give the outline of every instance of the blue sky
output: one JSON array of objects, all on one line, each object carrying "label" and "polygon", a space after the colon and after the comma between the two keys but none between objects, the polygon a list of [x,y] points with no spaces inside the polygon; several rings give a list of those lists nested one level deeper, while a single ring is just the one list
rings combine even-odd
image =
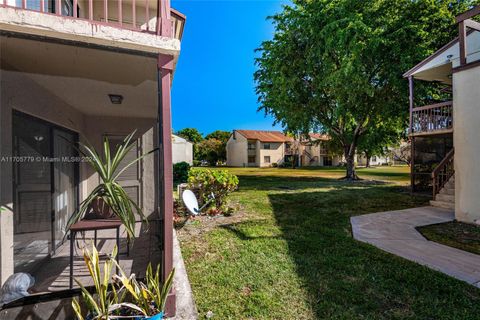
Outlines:
[{"label": "blue sky", "polygon": [[253,72],[255,71],[254,60],[255,55],[254,50],[259,47],[262,41],[272,38],[274,29],[266,17],[280,11],[285,0],[209,0],[172,0],[172,6],[186,15],[187,20],[182,43],[182,50],[174,77],[172,92],[172,115],[173,129],[176,131],[186,127],[196,127],[202,134],[207,134],[215,130],[250,129],[273,130],[281,127],[272,127],[273,119],[264,116],[263,112],[257,112],[258,104],[254,89]]}]

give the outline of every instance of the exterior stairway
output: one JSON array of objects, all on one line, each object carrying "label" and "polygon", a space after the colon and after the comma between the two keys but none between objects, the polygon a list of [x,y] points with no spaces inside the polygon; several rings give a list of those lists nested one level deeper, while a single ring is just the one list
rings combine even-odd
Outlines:
[{"label": "exterior stairway", "polygon": [[445,184],[438,194],[435,196],[434,200],[430,200],[430,204],[435,207],[445,208],[453,210],[455,209],[455,176],[453,175]]}]

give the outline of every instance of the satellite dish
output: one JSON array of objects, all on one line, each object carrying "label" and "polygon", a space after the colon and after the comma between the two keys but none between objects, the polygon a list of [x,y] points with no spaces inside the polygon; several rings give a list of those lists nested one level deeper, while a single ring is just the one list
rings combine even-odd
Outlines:
[{"label": "satellite dish", "polygon": [[191,214],[195,216],[200,214],[203,208],[204,208],[210,203],[215,200],[215,195],[212,193],[209,195],[208,200],[203,206],[199,208],[198,201],[194,193],[190,190],[184,190],[182,194],[182,198],[185,205]]},{"label": "satellite dish", "polygon": [[200,214],[200,212],[197,199],[194,193],[190,190],[184,190],[182,194],[182,198],[185,205],[189,211],[192,215],[196,215]]}]

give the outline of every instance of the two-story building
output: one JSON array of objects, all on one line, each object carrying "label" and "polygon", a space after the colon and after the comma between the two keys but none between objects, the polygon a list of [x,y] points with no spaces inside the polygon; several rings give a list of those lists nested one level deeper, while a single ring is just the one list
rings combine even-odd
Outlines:
[{"label": "two-story building", "polygon": [[[480,120],[480,90],[478,90],[480,77],[480,23],[471,19],[480,13],[480,5],[456,17],[459,29],[459,36],[405,73],[404,76],[409,79],[410,91],[410,136],[412,148],[411,183],[414,191],[429,188],[433,189],[433,205],[454,209],[457,220],[468,222],[474,222],[480,220],[480,198],[478,194],[480,187],[480,168],[478,161],[480,154],[480,134],[478,127]],[[414,85],[417,80],[441,86],[446,98],[424,106],[417,106]]]},{"label": "two-story building", "polygon": [[269,167],[275,164],[279,165],[283,163],[287,148],[286,143],[294,140],[278,131],[244,130],[234,130],[227,143],[226,149],[227,153],[227,165],[237,167]]},{"label": "two-story building", "polygon": [[[132,199],[139,204],[151,222],[148,234],[140,221],[137,226],[138,237],[132,244],[129,255],[124,255],[126,243],[122,232],[120,263],[127,271],[143,276],[148,261],[162,263],[163,278],[172,270],[173,204],[171,118],[170,95],[173,75],[179,55],[185,17],[170,7],[170,0],[147,1],[125,0],[30,0],[26,1],[2,0],[0,4],[0,202],[5,209],[0,214],[0,283],[16,272],[29,272],[36,278],[35,300],[24,300],[20,306],[0,310],[0,319],[72,319],[69,302],[44,304],[51,299],[70,299],[69,283],[68,246],[63,242],[68,234],[65,223],[78,205],[99,182],[99,178],[79,156],[73,144],[81,140],[100,149],[104,136],[117,143],[132,131],[137,129],[136,146],[128,157],[132,158],[158,147],[157,155],[146,158],[122,174],[119,180]],[[99,250],[105,253],[112,249],[114,236],[99,232]],[[74,276],[82,277],[86,274],[79,250],[75,249]],[[175,293],[173,289],[167,303],[168,315],[175,313]]]},{"label": "two-story building", "polygon": [[227,165],[237,167],[269,167],[285,163],[295,161],[296,166],[336,166],[340,164],[342,157],[331,153],[328,149],[328,136],[315,133],[310,133],[308,138],[294,139],[278,131],[246,130],[234,130],[227,143]]},{"label": "two-story building", "polygon": [[331,152],[328,147],[328,142],[331,138],[327,135],[316,133],[310,133],[308,139],[303,138],[301,142],[298,145],[298,150],[299,160],[300,166],[337,166],[341,164],[342,160],[342,156],[336,155]]}]

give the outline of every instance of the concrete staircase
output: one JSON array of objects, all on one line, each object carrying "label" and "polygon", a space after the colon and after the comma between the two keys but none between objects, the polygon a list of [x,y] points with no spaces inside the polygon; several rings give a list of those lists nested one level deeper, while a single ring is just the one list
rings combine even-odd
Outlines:
[{"label": "concrete staircase", "polygon": [[447,182],[437,195],[436,194],[435,199],[430,201],[431,206],[454,210],[455,208],[455,176],[453,175]]}]

